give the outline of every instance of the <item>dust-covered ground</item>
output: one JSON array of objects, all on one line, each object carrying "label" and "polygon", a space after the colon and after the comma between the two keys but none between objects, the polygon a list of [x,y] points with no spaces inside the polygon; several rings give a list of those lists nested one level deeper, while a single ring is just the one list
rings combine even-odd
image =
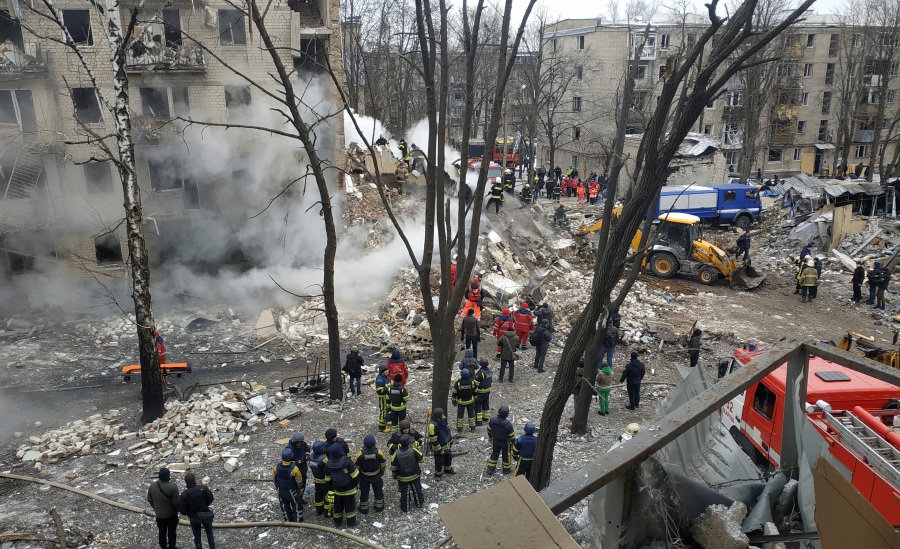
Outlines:
[{"label": "dust-covered ground", "polygon": [[[754,265],[768,276],[766,285],[753,292],[734,291],[722,285],[704,286],[691,279],[661,280],[642,274],[622,309],[624,340],[613,361],[618,375],[632,350],[638,351],[647,368],[639,411],[627,411],[624,387],[613,390],[611,414],[601,418],[592,407],[589,434],[576,437],[563,430],[557,443],[554,478],[575,470],[607,450],[628,423],[653,424],[656,406],[682,377],[677,368],[687,366],[686,333],[695,322],[706,332],[701,362],[714,379],[717,361],[744,343],[771,343],[783,338],[838,340],[847,329],[874,336],[888,347],[893,329],[889,316],[864,305],[851,305],[849,273],[827,260],[817,301],[803,304],[794,293],[793,267],[786,257],[797,250],[774,225],[753,238]],[[131,431],[139,430],[139,385],[117,376],[122,366],[133,362],[136,349],[126,317],[69,318],[61,311],[42,311],[16,317],[35,328],[0,335],[0,413],[0,471],[57,481],[123,503],[146,508],[146,487],[164,460],[142,464],[109,456],[127,454],[135,440],[101,441],[82,454],[34,463],[17,458],[17,449],[34,437],[97,413],[120,410],[114,421]],[[202,463],[195,470],[198,480],[208,476],[218,522],[281,520],[272,483],[247,480],[268,477],[284,445],[277,442],[301,431],[309,441],[322,438],[326,429],[333,427],[350,443],[353,457],[366,434],[375,434],[383,450],[389,435],[376,431],[377,401],[370,384],[361,396],[335,404],[314,393],[293,395],[282,389],[282,380],[302,374],[325,351],[320,342],[302,343],[279,337],[266,344],[251,333],[257,319],[219,306],[197,306],[159,312],[160,331],[167,337],[169,362],[190,362],[194,372],[172,382],[179,386],[224,387],[246,392],[259,385],[265,386],[274,407],[292,399],[306,411],[282,427],[264,421],[241,430],[250,440],[229,443],[215,450],[245,450],[237,470],[227,473],[221,460]],[[0,532],[34,532],[33,537],[54,538],[56,534],[48,509],[59,510],[72,547],[155,547],[156,529],[152,519],[54,488],[0,478]],[[454,444],[456,476],[435,480],[431,458],[426,459],[424,476],[426,506],[403,515],[395,482],[385,475],[386,512],[364,516],[351,532],[389,548],[433,547],[447,534],[435,508],[503,480],[504,474],[484,475],[489,446],[483,426],[475,434],[464,432]],[[589,264],[570,253],[573,269],[547,280],[544,300],[555,309],[558,329],[543,375],[532,369],[533,350],[524,351],[513,383],[494,383],[490,408],[509,405],[518,434],[528,420],[540,425],[542,409],[569,326],[587,297]],[[217,542],[223,547],[356,547],[355,542],[303,528],[216,529]],[[423,431],[430,400],[431,364],[427,357],[411,367],[409,416],[418,430]],[[560,516],[564,524],[585,547],[589,547],[583,503]],[[382,302],[379,309],[341,318],[349,326],[380,326],[389,307]],[[372,383],[374,367],[388,358],[381,345],[360,345],[371,370],[363,380]],[[491,221],[498,233],[513,215],[508,209]],[[486,330],[481,355],[493,356],[494,340]],[[310,503],[306,508],[306,521],[327,526],[332,522],[315,516]],[[13,547],[46,547],[45,541],[18,541]],[[182,545],[189,546],[189,528],[178,529]],[[343,348],[359,343],[347,329]],[[190,325],[199,316],[215,322]],[[889,291],[888,300],[898,304],[896,295]],[[723,239],[734,239],[729,233],[716,233]],[[573,413],[570,400],[564,419]]]}]

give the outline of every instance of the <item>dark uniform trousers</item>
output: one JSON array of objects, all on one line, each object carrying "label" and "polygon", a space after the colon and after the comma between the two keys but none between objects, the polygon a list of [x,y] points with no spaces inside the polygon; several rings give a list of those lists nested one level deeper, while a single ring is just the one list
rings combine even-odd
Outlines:
[{"label": "dark uniform trousers", "polygon": [[369,509],[369,492],[371,487],[374,497],[374,509],[378,512],[382,512],[384,508],[383,479],[380,474],[372,475],[368,475],[360,473],[360,482],[359,489],[360,493],[359,512],[363,514],[367,514]]},{"label": "dark uniform trousers", "polygon": [[419,477],[411,481],[398,481],[401,499],[401,510],[404,512],[408,512],[409,493],[412,493],[413,504],[417,507],[422,507],[424,500],[424,496],[420,479]]},{"label": "dark uniform trousers", "polygon": [[301,503],[301,498],[300,491],[296,489],[279,488],[278,493],[280,506],[286,522],[303,522],[303,507]]},{"label": "dark uniform trousers", "polygon": [[503,472],[507,473],[511,472],[510,450],[510,441],[501,441],[494,439],[493,444],[492,451],[488,461],[488,471],[491,475],[496,469],[498,458],[502,455],[502,462]]},{"label": "dark uniform trousers", "polygon": [[485,393],[478,393],[475,398],[475,412],[476,426],[481,426],[483,422],[489,421],[489,412],[490,408],[489,406],[490,392]]}]

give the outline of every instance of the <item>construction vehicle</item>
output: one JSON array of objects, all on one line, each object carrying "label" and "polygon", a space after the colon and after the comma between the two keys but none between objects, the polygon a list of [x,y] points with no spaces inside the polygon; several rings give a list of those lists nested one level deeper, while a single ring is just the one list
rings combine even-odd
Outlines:
[{"label": "construction vehicle", "polygon": [[653,274],[660,278],[670,278],[678,274],[697,276],[703,284],[712,285],[720,278],[726,279],[731,286],[743,289],[752,289],[758,287],[765,280],[765,276],[760,274],[751,266],[749,261],[739,262],[713,243],[703,240],[699,217],[690,214],[671,212],[659,216],[660,223],[656,241],[648,252],[646,263]]},{"label": "construction vehicle", "polygon": [[[900,437],[892,428],[896,416],[900,414],[900,387],[885,382],[817,357],[809,357],[806,403],[805,416],[825,442],[824,446],[853,485],[894,526],[900,525]],[[778,468],[782,449],[782,428],[786,402],[787,364],[774,371],[721,408],[721,420],[741,447],[762,468]],[[735,350],[728,372],[742,367],[764,351],[759,348],[743,348]]]},{"label": "construction vehicle", "polygon": [[[601,218],[590,225],[583,223],[579,224],[578,228],[571,234],[576,237],[583,237],[600,230],[603,225],[603,218]],[[642,234],[642,232],[639,228],[636,232],[635,236],[632,240],[631,251],[633,252],[638,251]],[[612,213],[613,217],[618,219],[621,215],[624,206],[618,205],[613,208]],[[584,217],[585,221],[589,219],[590,214]]]},{"label": "construction vehicle", "polygon": [[875,338],[851,331],[847,332],[836,346],[841,349],[850,352],[854,352],[860,355],[893,368],[900,368],[900,351],[896,346],[900,337],[900,332],[895,330],[893,340],[895,349],[884,349],[875,345]]}]

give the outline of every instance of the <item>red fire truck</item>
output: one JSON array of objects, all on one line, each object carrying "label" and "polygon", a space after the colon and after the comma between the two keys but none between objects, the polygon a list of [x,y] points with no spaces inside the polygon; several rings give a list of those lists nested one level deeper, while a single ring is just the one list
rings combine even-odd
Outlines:
[{"label": "red fire truck", "polygon": [[[516,168],[521,161],[520,153],[516,148],[516,137],[497,137],[495,144],[491,151],[491,161],[502,165],[503,160],[504,144],[506,148],[506,167],[512,169]],[[485,155],[485,144],[483,140],[473,140],[469,146],[469,167],[472,168],[476,162],[480,163]]]},{"label": "red fire truck", "polygon": [[[895,526],[900,525],[900,436],[892,428],[895,416],[900,414],[900,388],[817,357],[810,357],[806,417],[827,442],[830,453],[850,471],[852,484]],[[787,365],[783,365],[721,408],[721,419],[742,448],[761,466],[778,466],[782,449],[782,422],[784,415]],[[743,366],[760,354],[761,350],[737,349],[729,370]]]}]

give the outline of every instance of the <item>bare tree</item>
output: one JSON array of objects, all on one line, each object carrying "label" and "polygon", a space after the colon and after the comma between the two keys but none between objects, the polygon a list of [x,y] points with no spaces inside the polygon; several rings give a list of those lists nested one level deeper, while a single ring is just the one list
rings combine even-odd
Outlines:
[{"label": "bare tree", "polygon": [[108,70],[98,61],[104,57],[85,51],[85,44],[76,43],[62,18],[62,13],[51,0],[43,0],[39,5],[22,4],[36,17],[33,24],[23,20],[22,26],[37,37],[63,46],[72,53],[96,91],[99,102],[114,121],[114,133],[102,134],[79,121],[79,126],[85,135],[72,139],[67,137],[66,144],[88,144],[97,148],[97,156],[90,160],[110,160],[115,165],[123,188],[129,269],[141,368],[142,421],[146,423],[163,416],[164,408],[161,372],[155,334],[156,330],[152,309],[149,263],[144,236],[141,197],[135,166],[134,141],[132,133],[129,80],[126,70],[126,55],[134,37],[138,17],[144,8],[144,0],[129,10],[124,28],[119,3],[115,0],[106,0],[105,4],[85,1],[78,3],[104,21],[104,37],[109,49],[105,61],[111,64],[113,79],[113,93],[110,98],[102,87],[97,72]]},{"label": "bare tree", "polygon": [[882,177],[885,172],[884,153],[888,147],[882,147],[883,140],[882,131],[889,103],[894,92],[890,89],[890,85],[895,76],[897,63],[900,62],[900,1],[896,0],[879,1],[869,0],[866,4],[866,10],[871,18],[872,25],[868,38],[872,43],[870,48],[873,54],[866,63],[863,84],[869,88],[864,91],[866,104],[875,103],[874,116],[867,116],[869,129],[873,132],[873,139],[870,145],[866,178],[870,183],[873,179],[876,164]]},{"label": "bare tree", "polygon": [[[665,182],[669,163],[708,102],[714,98],[734,75],[748,67],[753,56],[797,20],[815,0],[808,0],[786,15],[780,24],[760,33],[755,29],[753,17],[757,4],[757,0],[747,0],[728,18],[724,19],[717,14],[718,0],[708,3],[709,24],[692,49],[682,48],[667,67],[659,103],[647,126],[637,153],[634,181],[619,218],[612,220],[613,201],[607,201],[604,214],[607,221],[600,232],[590,298],[567,337],[556,375],[542,414],[541,434],[533,468],[532,484],[539,490],[550,481],[553,454],[561,416],[575,378],[575,368],[583,355],[587,364],[596,363],[603,335],[597,323],[605,313],[617,307],[625,297],[626,290],[613,296],[626,265],[631,263],[632,277],[637,276],[643,254],[627,255],[632,238],[641,224],[648,228],[650,217],[646,215]],[[755,43],[738,54],[737,49],[747,41]]]}]

